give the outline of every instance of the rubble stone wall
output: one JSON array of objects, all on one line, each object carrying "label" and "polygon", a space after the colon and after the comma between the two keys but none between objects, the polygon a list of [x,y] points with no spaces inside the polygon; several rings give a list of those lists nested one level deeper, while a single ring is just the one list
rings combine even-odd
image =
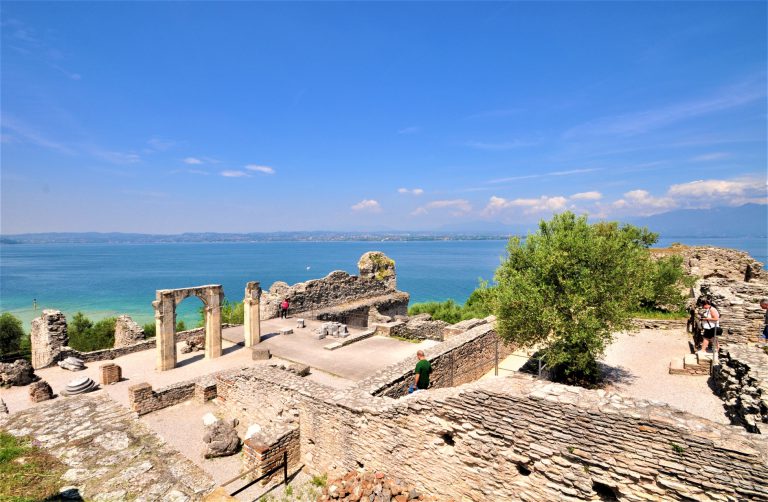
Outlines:
[{"label": "rubble stone wall", "polygon": [[399,315],[406,315],[410,297],[409,293],[395,291],[385,295],[372,297],[366,299],[353,301],[340,305],[308,312],[318,320],[338,322],[356,327],[367,327],[372,319],[371,313],[375,312],[380,315],[392,317]]},{"label": "rubble stone wall", "polygon": [[697,282],[694,288],[696,296],[709,296],[721,315],[720,325],[724,331],[720,341],[725,344],[756,342],[762,331],[765,312],[759,305],[759,299],[768,297],[768,283],[756,281],[747,282],[724,279],[705,279]]},{"label": "rubble stone wall", "polygon": [[289,312],[305,312],[340,305],[362,299],[388,295],[396,291],[396,275],[394,262],[381,252],[368,252],[363,255],[358,263],[359,275],[355,276],[343,271],[334,271],[323,278],[295,284],[291,286],[281,281],[275,282],[262,296],[260,306],[261,319],[270,319],[279,316],[279,304],[287,298],[290,305]]},{"label": "rubble stone wall", "polygon": [[136,323],[129,315],[121,315],[116,318],[115,327],[114,347],[118,348],[132,345],[145,339],[145,335],[143,328]]},{"label": "rubble stone wall", "polygon": [[311,472],[342,473],[359,467],[392,473],[432,494],[462,500],[597,500],[608,492],[622,500],[768,500],[768,486],[764,482],[764,471],[768,461],[768,437],[749,434],[740,428],[720,425],[678,410],[612,394],[539,381],[525,375],[479,381],[456,388],[435,389],[396,400],[373,396],[354,388],[341,391],[264,367],[253,367],[228,377],[239,394],[258,388],[263,396],[279,396],[299,412],[301,459]]},{"label": "rubble stone wall", "polygon": [[140,415],[150,413],[195,398],[202,402],[216,397],[216,387],[211,383],[215,381],[213,376],[207,375],[197,379],[178,382],[154,391],[150,383],[139,383],[128,388],[129,405],[130,409]]},{"label": "rubble stone wall", "polygon": [[758,347],[733,344],[722,350],[719,359],[719,365],[715,365],[713,369],[713,377],[717,393],[725,402],[727,413],[732,423],[742,425],[750,432],[764,434],[768,433],[768,356]]},{"label": "rubble stone wall", "polygon": [[57,310],[43,310],[41,316],[32,320],[30,337],[32,358],[32,365],[34,369],[38,369],[53,365],[60,360],[61,353],[67,345],[69,340],[67,332],[67,325],[66,318],[62,312]]},{"label": "rubble stone wall", "polygon": [[[432,348],[425,350],[425,358],[430,361],[433,371],[430,377],[431,388],[435,388],[455,386],[474,381],[492,369],[495,365],[497,345],[499,361],[513,352],[514,348],[500,340],[492,324],[483,324]],[[413,360],[406,360],[390,366],[359,382],[356,387],[372,395],[396,398],[406,395],[410,384],[413,380],[413,371],[417,361],[414,350]]]},{"label": "rubble stone wall", "polygon": [[[246,469],[259,467],[252,478],[257,478],[265,474],[283,464],[286,458],[289,474],[301,464],[300,441],[299,428],[295,426],[285,426],[268,431],[263,431],[244,441],[243,446],[243,459]],[[265,485],[274,480],[283,478],[283,469],[280,469],[260,482]]]}]

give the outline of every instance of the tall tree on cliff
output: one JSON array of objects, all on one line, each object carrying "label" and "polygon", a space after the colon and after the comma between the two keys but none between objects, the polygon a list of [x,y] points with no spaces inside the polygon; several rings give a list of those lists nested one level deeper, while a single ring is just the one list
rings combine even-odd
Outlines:
[{"label": "tall tree on cliff", "polygon": [[496,285],[491,302],[498,319],[497,330],[502,337],[522,347],[543,346],[545,361],[556,380],[572,383],[589,384],[600,380],[600,374],[597,360],[610,342],[614,331],[629,328],[631,312],[636,310],[643,296],[647,274],[653,267],[647,248],[657,240],[657,234],[629,225],[620,226],[616,223],[589,224],[586,218],[567,212],[540,223],[538,231],[523,240],[517,237],[510,239],[507,249],[508,255],[496,272]]}]

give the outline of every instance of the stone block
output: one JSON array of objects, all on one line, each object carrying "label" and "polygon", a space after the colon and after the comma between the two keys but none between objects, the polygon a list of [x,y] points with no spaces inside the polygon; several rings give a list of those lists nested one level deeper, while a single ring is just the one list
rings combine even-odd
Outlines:
[{"label": "stone block", "polygon": [[271,353],[268,348],[256,347],[251,347],[252,356],[252,360],[267,360],[271,358]]},{"label": "stone block", "polygon": [[299,328],[304,328],[306,327],[305,323],[305,319],[299,318],[298,320],[297,318],[297,323],[296,327]]},{"label": "stone block", "polygon": [[31,384],[29,387],[29,391],[30,401],[35,403],[52,399],[53,397],[53,393],[52,389],[48,383],[44,380],[40,380]]},{"label": "stone block", "polygon": [[282,335],[286,335],[293,334],[293,329],[291,328],[281,328],[280,330],[280,334]]},{"label": "stone block", "polygon": [[200,403],[204,403],[217,397],[217,388],[215,380],[211,379],[212,380],[205,380],[200,382],[196,382],[194,392],[194,396],[196,401]]},{"label": "stone block", "polygon": [[287,368],[287,370],[296,374],[302,377],[309,375],[310,371],[310,366],[300,363],[291,363]]},{"label": "stone block", "polygon": [[119,382],[122,378],[122,374],[120,366],[113,363],[109,363],[100,365],[100,383],[103,385],[110,385]]},{"label": "stone block", "polygon": [[318,339],[316,340],[321,340],[327,337],[327,333],[322,330],[318,330],[313,333],[313,338]]}]

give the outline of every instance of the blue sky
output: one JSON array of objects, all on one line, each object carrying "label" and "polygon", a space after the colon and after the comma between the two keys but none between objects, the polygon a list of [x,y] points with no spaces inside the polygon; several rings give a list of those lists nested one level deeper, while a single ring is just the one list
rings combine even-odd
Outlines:
[{"label": "blue sky", "polygon": [[370,3],[2,2],[1,233],[56,231],[116,231],[143,232],[404,229],[436,229],[489,222],[530,222],[566,209],[617,219],[684,208],[766,203],[766,46],[766,2]]}]

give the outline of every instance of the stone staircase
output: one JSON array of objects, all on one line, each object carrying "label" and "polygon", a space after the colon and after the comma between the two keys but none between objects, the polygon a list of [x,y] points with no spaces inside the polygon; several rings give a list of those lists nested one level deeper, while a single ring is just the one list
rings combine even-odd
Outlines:
[{"label": "stone staircase", "polygon": [[671,361],[669,367],[669,374],[682,375],[710,375],[714,355],[710,353],[697,352],[693,354],[687,354],[682,360],[678,359]]}]

